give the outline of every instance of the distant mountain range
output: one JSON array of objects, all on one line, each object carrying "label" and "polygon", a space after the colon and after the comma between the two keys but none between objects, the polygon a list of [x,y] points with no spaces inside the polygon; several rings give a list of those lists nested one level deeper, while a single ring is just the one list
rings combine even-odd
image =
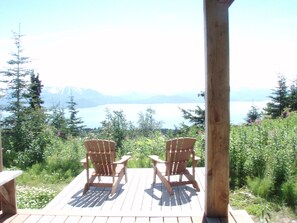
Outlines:
[{"label": "distant mountain range", "polygon": [[[188,93],[173,95],[162,95],[146,96],[138,94],[130,94],[119,96],[112,96],[103,94],[95,90],[91,89],[86,89],[70,87],[59,88],[51,87],[45,87],[42,92],[41,96],[45,103],[44,104],[47,108],[55,105],[59,105],[65,107],[70,100],[70,96],[73,96],[78,108],[95,107],[100,105],[111,104],[150,104],[173,103],[193,103],[204,102],[203,98],[197,96],[198,92],[193,94]],[[231,91],[230,96],[230,101],[260,101],[269,100],[268,96],[271,95],[271,90],[264,89],[260,90],[253,90],[243,89],[241,90]]]}]

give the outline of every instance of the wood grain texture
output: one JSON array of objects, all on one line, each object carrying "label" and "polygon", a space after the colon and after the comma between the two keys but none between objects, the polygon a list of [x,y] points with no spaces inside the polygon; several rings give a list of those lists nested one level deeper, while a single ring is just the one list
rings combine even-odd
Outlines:
[{"label": "wood grain texture", "polygon": [[205,212],[207,217],[228,217],[229,190],[229,130],[230,126],[229,91],[229,46],[228,23],[228,7],[217,0],[204,0],[205,32],[206,66],[206,181]]}]

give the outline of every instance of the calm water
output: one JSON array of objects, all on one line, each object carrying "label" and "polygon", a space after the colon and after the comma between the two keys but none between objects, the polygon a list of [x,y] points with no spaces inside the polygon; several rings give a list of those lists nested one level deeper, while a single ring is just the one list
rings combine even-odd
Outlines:
[{"label": "calm water", "polygon": [[[173,128],[180,125],[183,122],[188,123],[182,118],[182,113],[179,108],[188,109],[195,109],[198,104],[202,108],[204,108],[204,103],[187,103],[175,104],[169,103],[171,104],[121,104],[103,105],[91,108],[86,108],[78,109],[78,117],[82,118],[86,126],[92,128],[96,128],[101,126],[101,122],[106,119],[106,110],[108,109],[111,111],[118,111],[122,110],[127,120],[133,122],[134,125],[137,126],[137,121],[140,113],[145,113],[146,108],[152,108],[156,112],[154,117],[156,121],[160,121],[163,123],[162,128]],[[237,124],[244,123],[248,112],[251,108],[251,106],[255,106],[260,109],[266,106],[267,101],[260,101],[256,102],[230,102],[230,120],[232,124]]]}]

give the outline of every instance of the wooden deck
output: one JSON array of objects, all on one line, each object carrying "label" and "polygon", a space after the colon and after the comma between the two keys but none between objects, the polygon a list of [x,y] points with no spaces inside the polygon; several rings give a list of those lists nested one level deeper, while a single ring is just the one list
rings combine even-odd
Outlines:
[{"label": "wooden deck", "polygon": [[174,195],[170,196],[158,178],[156,184],[152,187],[153,172],[152,168],[134,169],[129,168],[128,171],[128,181],[126,185],[123,179],[114,197],[110,197],[111,188],[91,188],[84,196],[82,193],[86,179],[85,170],[78,176],[42,210],[18,210],[18,215],[0,217],[0,222],[42,222],[105,222],[182,222],[253,222],[250,216],[244,211],[235,211],[230,209],[229,217],[224,219],[206,219],[203,217],[204,199],[204,168],[196,168],[196,177],[200,188],[200,192],[196,192],[191,185],[174,187]]}]

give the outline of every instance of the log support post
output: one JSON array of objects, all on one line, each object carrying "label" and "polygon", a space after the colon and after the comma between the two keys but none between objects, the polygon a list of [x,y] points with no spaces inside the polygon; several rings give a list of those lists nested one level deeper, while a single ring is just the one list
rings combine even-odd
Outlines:
[{"label": "log support post", "polygon": [[229,87],[229,39],[228,16],[228,8],[234,0],[204,0],[205,47],[206,67],[206,90],[205,94],[206,104],[206,178],[205,217],[228,217],[229,191],[229,141],[230,119],[229,102],[230,98]]}]

